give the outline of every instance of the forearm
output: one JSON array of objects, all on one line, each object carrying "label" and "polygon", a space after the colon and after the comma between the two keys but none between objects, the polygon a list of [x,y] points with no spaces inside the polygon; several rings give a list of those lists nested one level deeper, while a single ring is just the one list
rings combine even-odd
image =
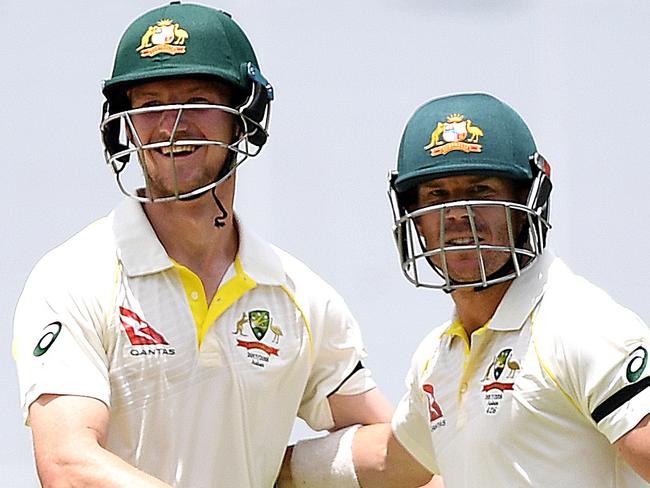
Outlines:
[{"label": "forearm", "polygon": [[293,482],[291,470],[291,460],[293,452],[293,446],[288,446],[285,452],[280,471],[278,475],[277,482],[277,486],[281,488],[292,488],[295,486]]},{"label": "forearm", "polygon": [[650,415],[648,415],[631,431],[618,441],[616,443],[616,447],[619,453],[634,470],[643,478],[650,483]]},{"label": "forearm", "polygon": [[361,427],[356,433],[352,447],[352,453],[356,472],[361,488],[395,488],[427,486],[428,487],[443,487],[439,480],[431,481],[432,477],[431,473],[415,460],[397,441],[392,433],[391,425],[386,423]]},{"label": "forearm", "polygon": [[397,487],[402,488],[426,486],[428,488],[443,488],[438,478],[432,480],[431,474],[415,460],[408,453],[394,438],[389,424],[377,424],[359,428],[345,429],[321,438],[301,442],[287,449],[278,479],[279,488],[307,487],[314,488],[338,488],[343,487],[384,488]]},{"label": "forearm", "polygon": [[97,445],[76,445],[73,451],[59,450],[59,452],[43,454],[38,449],[36,458],[38,474],[43,488],[83,488],[87,487],[118,488],[170,488],[170,486],[134,467],[112,453]]},{"label": "forearm", "polygon": [[104,448],[108,428],[109,416],[107,405],[94,398],[62,395],[41,395],[30,407],[30,417],[38,475],[43,488],[83,488],[87,487],[116,488],[171,488],[169,485],[139,470]]}]

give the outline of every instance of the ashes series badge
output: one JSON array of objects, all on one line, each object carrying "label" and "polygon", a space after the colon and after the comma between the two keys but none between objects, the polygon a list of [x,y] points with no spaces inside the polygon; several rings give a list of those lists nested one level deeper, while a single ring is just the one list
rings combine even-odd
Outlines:
[{"label": "ashes series badge", "polygon": [[504,400],[505,392],[513,390],[515,379],[521,368],[519,361],[512,357],[512,348],[504,348],[496,354],[494,358],[488,367],[481,381],[482,389],[481,389],[485,412],[488,415],[496,415],[500,407]]}]

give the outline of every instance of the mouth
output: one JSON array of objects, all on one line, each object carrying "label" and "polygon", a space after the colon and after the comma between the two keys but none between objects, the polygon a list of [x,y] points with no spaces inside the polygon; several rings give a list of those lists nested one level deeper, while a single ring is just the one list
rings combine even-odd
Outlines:
[{"label": "mouth", "polygon": [[167,157],[173,156],[175,158],[180,158],[188,156],[194,153],[198,148],[198,146],[190,145],[172,145],[170,146],[166,146],[156,149],[157,152]]},{"label": "mouth", "polygon": [[[476,240],[472,237],[457,237],[459,238],[449,239],[445,241],[445,246],[459,246],[476,245]],[[479,244],[485,241],[479,236],[478,241]]]}]

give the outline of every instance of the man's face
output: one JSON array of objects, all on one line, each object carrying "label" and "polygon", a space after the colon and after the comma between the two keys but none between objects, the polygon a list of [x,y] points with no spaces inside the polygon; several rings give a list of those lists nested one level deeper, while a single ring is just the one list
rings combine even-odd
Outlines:
[{"label": "man's face", "polygon": [[[215,145],[177,145],[145,150],[143,163],[148,176],[147,186],[148,196],[155,197],[171,196],[177,193],[186,193],[214,182],[222,169],[229,154],[226,148]],[[148,144],[158,142],[168,142],[174,132],[173,140],[205,140],[220,141],[228,144],[234,141],[236,125],[232,114],[216,109],[189,109],[184,111],[178,121],[179,110],[158,111],[132,115],[133,123],[142,144]],[[131,88],[128,93],[132,108],[152,107],[171,104],[200,104],[229,105],[232,98],[232,92],[228,86],[212,80],[192,79],[183,78],[144,83]]]},{"label": "man's face", "polygon": [[[450,278],[459,283],[481,281],[479,253],[473,249],[458,251],[448,250],[454,246],[476,246],[476,238],[481,245],[510,246],[511,242],[507,221],[506,210],[503,206],[475,205],[471,207],[476,234],[473,233],[470,218],[470,212],[465,205],[437,210],[424,214],[416,219],[416,226],[427,250],[446,248],[445,257]],[[523,202],[525,195],[512,180],[497,177],[477,176],[454,176],[432,180],[419,185],[417,195],[417,208],[420,208],[466,200],[481,200]],[[512,258],[509,252],[481,250],[486,276],[489,276],[502,268]],[[521,230],[525,216],[520,212],[512,212],[512,235],[517,236]],[[430,258],[436,267],[443,269],[442,257],[438,254]],[[441,224],[444,224],[444,238],[442,233]]]}]

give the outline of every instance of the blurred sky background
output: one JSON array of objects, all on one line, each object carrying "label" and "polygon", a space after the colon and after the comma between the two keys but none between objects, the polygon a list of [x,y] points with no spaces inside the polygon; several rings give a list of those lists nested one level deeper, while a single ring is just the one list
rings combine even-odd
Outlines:
[{"label": "blurred sky background", "polygon": [[[405,389],[403,381],[413,350],[429,329],[446,319],[451,309],[450,299],[442,292],[414,289],[401,275],[391,232],[391,214],[386,193],[386,175],[394,165],[401,131],[415,108],[434,96],[460,91],[490,91],[516,108],[530,125],[539,148],[553,166],[551,247],[578,271],[650,322],[649,206],[650,60],[649,0],[479,0],[450,2],[415,0],[371,0],[312,2],[280,0],[202,1],[230,12],[252,39],[263,71],[275,88],[270,140],[259,158],[246,162],[239,172],[236,206],[241,216],[263,236],[301,258],[340,291],[360,322],[370,356],[368,362],[385,394],[396,404]],[[115,47],[125,27],[142,12],[161,5],[158,1],[136,0],[38,2],[0,0],[0,13],[3,23],[0,137],[4,178],[1,273],[5,280],[0,298],[0,379],[4,392],[0,397],[0,486],[14,488],[36,487],[29,431],[22,425],[15,368],[10,351],[14,308],[26,277],[38,257],[108,211],[122,198],[102,157],[98,128],[101,104],[100,81],[109,76]],[[312,434],[298,424],[294,437]]]}]

